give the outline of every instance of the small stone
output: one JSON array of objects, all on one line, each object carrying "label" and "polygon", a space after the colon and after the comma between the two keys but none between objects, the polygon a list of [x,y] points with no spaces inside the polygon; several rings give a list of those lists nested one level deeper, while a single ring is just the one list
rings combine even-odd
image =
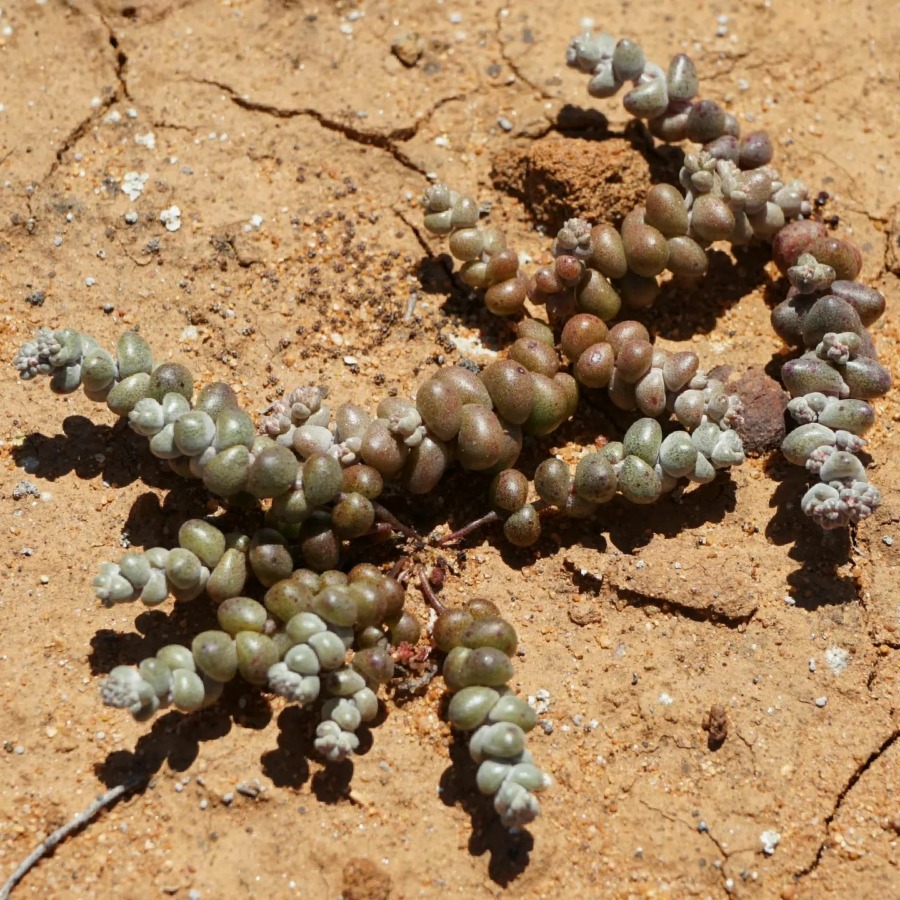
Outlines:
[{"label": "small stone", "polygon": [[40,492],[37,486],[31,482],[26,480],[21,480],[12,491],[12,498],[15,500],[19,500],[26,496],[38,496]]},{"label": "small stone", "polygon": [[424,41],[418,33],[413,31],[403,33],[392,42],[391,51],[396,58],[406,67],[414,67],[423,54],[425,47]]},{"label": "small stone", "polygon": [[850,653],[845,649],[837,647],[829,647],[825,652],[825,658],[826,662],[833,674],[838,675],[842,674],[846,669],[850,661]]},{"label": "small stone", "polygon": [[181,210],[176,204],[171,207],[160,212],[159,220],[165,225],[167,231],[174,232],[180,229],[181,225]]},{"label": "small stone", "polygon": [[826,705],[828,700],[827,696],[822,696],[815,699],[815,705],[819,708],[824,708]]},{"label": "small stone", "polygon": [[742,421],[737,423],[735,428],[743,442],[745,451],[748,455],[759,456],[780,447],[786,433],[784,418],[788,397],[779,383],[768,375],[762,367],[752,367],[736,382],[727,386],[734,391],[743,403]]},{"label": "small stone", "polygon": [[722,704],[714,704],[710,708],[702,724],[703,728],[708,732],[708,745],[710,749],[715,750],[723,744],[728,734],[728,721],[726,709]]},{"label": "small stone", "polygon": [[124,173],[121,189],[132,202],[136,201],[141,194],[149,177],[148,173],[141,173],[134,171]]},{"label": "small stone", "polygon": [[772,855],[774,852],[781,839],[781,834],[773,830],[765,830],[760,836],[760,840],[762,844],[764,853],[768,856]]}]

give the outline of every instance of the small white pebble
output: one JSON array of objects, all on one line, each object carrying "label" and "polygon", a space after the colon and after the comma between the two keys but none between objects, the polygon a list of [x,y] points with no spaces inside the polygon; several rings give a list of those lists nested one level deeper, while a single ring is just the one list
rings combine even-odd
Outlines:
[{"label": "small white pebble", "polygon": [[145,147],[150,150],[155,149],[156,143],[155,136],[151,131],[146,134],[140,135],[136,135],[134,139],[137,144]]},{"label": "small white pebble", "polygon": [[810,672],[815,672],[816,670],[816,663],[815,658],[810,658],[808,663]]},{"label": "small white pebble", "polygon": [[893,544],[893,538],[887,534],[882,537],[882,541],[885,546],[891,547]]},{"label": "small white pebble", "polygon": [[175,205],[161,212],[159,218],[169,232],[174,232],[180,229],[181,225],[181,209],[176,205]]},{"label": "small white pebble", "polygon": [[91,287],[96,284],[96,280],[92,277],[88,277],[85,279],[85,283],[87,287]]},{"label": "small white pebble", "polygon": [[124,174],[121,189],[132,202],[136,201],[141,194],[149,177],[149,173],[140,173],[136,171],[129,171]]},{"label": "small white pebble", "polygon": [[835,676],[843,673],[849,665],[850,659],[850,653],[845,649],[837,647],[829,647],[825,652],[825,661]]},{"label": "small white pebble", "polygon": [[781,839],[780,833],[773,830],[765,830],[760,836],[760,840],[763,846],[763,850],[766,855],[772,855],[774,852]]},{"label": "small white pebble", "polygon": [[815,699],[815,705],[820,708],[824,708],[826,705],[828,700],[827,696],[822,696]]}]

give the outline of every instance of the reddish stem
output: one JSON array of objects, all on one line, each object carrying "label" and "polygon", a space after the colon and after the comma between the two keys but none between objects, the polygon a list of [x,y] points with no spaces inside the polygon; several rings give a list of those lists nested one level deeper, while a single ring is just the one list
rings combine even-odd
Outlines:
[{"label": "reddish stem", "polygon": [[426,602],[439,616],[445,612],[447,608],[437,597],[423,572],[420,568],[419,573],[419,586]]},{"label": "reddish stem", "polygon": [[417,540],[421,540],[421,536],[413,529],[402,522],[392,513],[387,508],[376,502],[373,502],[376,518],[380,521],[388,524],[397,532],[410,539]]},{"label": "reddish stem", "polygon": [[462,528],[446,536],[439,541],[439,546],[446,546],[450,544],[463,539],[476,531],[482,527],[500,521],[499,515],[495,512],[491,511],[482,517],[471,522]]}]

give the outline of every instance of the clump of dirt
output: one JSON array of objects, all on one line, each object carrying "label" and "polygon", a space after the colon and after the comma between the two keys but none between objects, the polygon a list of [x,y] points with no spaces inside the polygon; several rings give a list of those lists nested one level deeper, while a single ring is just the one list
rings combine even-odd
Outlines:
[{"label": "clump of dirt", "polygon": [[343,870],[342,900],[387,900],[391,892],[391,880],[390,876],[379,870],[373,862],[365,858],[359,858],[348,861]]},{"label": "clump of dirt", "polygon": [[503,148],[493,156],[491,177],[495,187],[516,197],[523,202],[535,222],[545,226],[551,232],[556,231],[571,217],[581,217],[593,222],[621,222],[625,215],[641,203],[653,182],[647,161],[628,140],[616,137],[595,140],[552,134],[526,145]]}]

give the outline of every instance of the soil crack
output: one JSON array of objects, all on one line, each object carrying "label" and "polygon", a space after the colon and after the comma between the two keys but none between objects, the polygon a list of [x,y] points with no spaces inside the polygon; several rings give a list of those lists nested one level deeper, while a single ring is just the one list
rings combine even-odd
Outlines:
[{"label": "soil crack", "polygon": [[225,92],[231,101],[240,108],[282,119],[301,117],[311,118],[324,128],[341,134],[349,140],[365,146],[372,146],[390,153],[402,166],[425,176],[426,170],[414,161],[397,145],[411,140],[441,107],[449,102],[464,99],[464,95],[454,94],[440,99],[425,113],[411,124],[393,129],[383,133],[356,128],[350,124],[330,118],[318,110],[310,107],[298,108],[284,108],[261,102],[249,100],[228,84],[212,79],[191,77],[192,82],[215,87]]},{"label": "soil crack", "polygon": [[99,15],[99,19],[107,31],[109,44],[115,52],[115,57],[114,72],[118,83],[121,96],[129,100],[131,99],[125,76],[125,70],[128,63],[128,57],[122,48],[120,39],[112,26],[104,16]]},{"label": "soil crack", "polygon": [[117,84],[117,89],[106,91],[100,103],[70,131],[56,151],[54,160],[47,173],[34,186],[38,187],[53,176],[63,162],[63,158],[86,136],[96,122],[108,112],[110,108],[122,98],[131,99],[125,77],[125,70],[128,60],[127,54],[122,50],[119,38],[110,24],[103,15],[96,13],[97,18],[106,30],[109,44],[115,53],[113,71]]},{"label": "soil crack", "polygon": [[503,24],[503,12],[510,13],[510,6],[504,5],[497,9],[495,14],[496,28],[496,39],[501,58],[517,78],[545,99],[558,101],[557,97],[528,78],[521,70],[517,63],[507,54],[506,45],[502,39],[501,32]]},{"label": "soil crack", "polygon": [[814,858],[810,864],[794,874],[798,880],[807,876],[816,870],[822,859],[829,842],[829,833],[831,825],[838,813],[845,799],[850,792],[876,761],[886,752],[890,749],[900,736],[900,728],[890,734],[855,770],[843,788],[839,793],[831,812],[825,819],[825,835],[817,850]]}]

